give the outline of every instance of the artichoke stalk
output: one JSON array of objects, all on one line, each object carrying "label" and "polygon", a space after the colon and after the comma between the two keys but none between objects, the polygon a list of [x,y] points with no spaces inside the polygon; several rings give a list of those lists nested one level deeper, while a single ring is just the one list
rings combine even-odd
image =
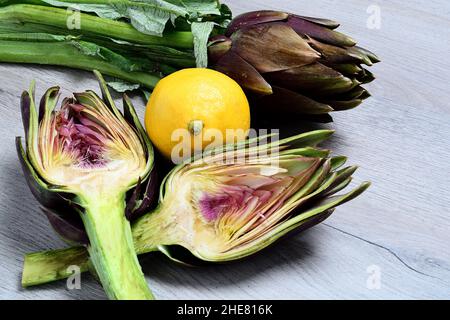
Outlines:
[{"label": "artichoke stalk", "polygon": [[335,30],[340,24],[330,20],[299,16],[294,14],[274,11],[256,11],[243,14],[234,18],[228,27],[225,34],[210,38],[209,53],[211,67],[228,75],[234,79],[245,89],[252,94],[256,110],[278,114],[290,113],[324,122],[331,121],[328,112],[352,109],[371,95],[360,85],[373,81],[375,76],[361,65],[370,66],[380,61],[376,55],[365,49],[358,47],[353,39]]},{"label": "artichoke stalk", "polygon": [[[352,166],[341,169],[346,161],[346,157],[329,157],[330,151],[314,147],[334,132],[328,130],[318,130],[278,141],[264,142],[260,137],[233,145],[228,145],[205,152],[202,157],[175,167],[164,179],[160,192],[160,203],[156,209],[135,221],[132,226],[133,236],[136,252],[140,254],[155,251],[161,251],[174,261],[184,263],[203,262],[225,262],[240,259],[256,253],[291,232],[299,232],[325,220],[336,207],[358,196],[370,185],[367,181],[345,195],[334,195],[349,185],[356,167]],[[66,249],[28,254],[25,259],[22,284],[27,287],[63,278],[69,275],[67,268],[70,264],[76,264],[84,271],[90,270],[89,256],[82,246]],[[179,245],[190,251],[190,257],[180,253]],[[225,159],[236,159],[233,163],[222,161]]]},{"label": "artichoke stalk", "polygon": [[78,236],[75,240],[87,240],[86,248],[93,266],[109,298],[114,299],[149,299],[153,298],[139,264],[134,248],[130,224],[126,217],[127,206],[126,202],[127,192],[148,178],[153,168],[153,149],[129,100],[124,96],[124,116],[117,108],[100,73],[96,72],[103,95],[103,100],[92,91],[75,93],[73,98],[64,98],[60,110],[55,110],[59,94],[59,87],[50,88],[42,98],[38,112],[34,100],[34,85],[22,95],[22,115],[25,129],[26,149],[24,150],[21,138],[16,138],[16,144],[25,176],[32,192],[45,208],[46,212],[58,212],[73,219],[79,214],[84,225],[86,237]]}]

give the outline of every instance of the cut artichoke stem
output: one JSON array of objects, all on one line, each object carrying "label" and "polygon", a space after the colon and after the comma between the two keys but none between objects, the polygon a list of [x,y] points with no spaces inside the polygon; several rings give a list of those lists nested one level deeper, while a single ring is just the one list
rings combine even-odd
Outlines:
[{"label": "cut artichoke stem", "polygon": [[131,229],[130,225],[124,214],[125,208],[125,201],[123,192],[110,196],[94,197],[83,205],[86,209],[85,213],[81,214],[90,242],[87,248],[91,261],[102,284],[107,294],[110,299],[131,300],[152,299],[154,298],[148,287],[137,258],[133,244]]},{"label": "cut artichoke stem", "polygon": [[21,283],[23,287],[28,287],[67,278],[74,273],[70,266],[77,266],[81,272],[85,272],[89,270],[89,255],[85,247],[79,246],[69,248],[40,252],[25,255],[24,268],[22,274],[22,279]]}]

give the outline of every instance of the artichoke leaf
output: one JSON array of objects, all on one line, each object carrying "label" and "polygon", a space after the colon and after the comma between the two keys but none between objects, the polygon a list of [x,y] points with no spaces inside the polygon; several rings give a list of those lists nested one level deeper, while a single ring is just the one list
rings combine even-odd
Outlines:
[{"label": "artichoke leaf", "polygon": [[236,53],[232,51],[225,54],[212,68],[223,73],[227,75],[239,83],[243,88],[262,95],[269,95],[273,93],[271,85],[266,81],[263,77],[253,66],[243,59]]},{"label": "artichoke leaf", "polygon": [[271,23],[251,26],[237,31],[232,35],[233,45],[232,50],[237,53],[245,60],[251,64],[259,71],[264,73],[278,71],[307,65],[317,61],[321,57],[320,53],[313,49],[306,40],[296,34],[292,28],[287,25],[280,23]]}]

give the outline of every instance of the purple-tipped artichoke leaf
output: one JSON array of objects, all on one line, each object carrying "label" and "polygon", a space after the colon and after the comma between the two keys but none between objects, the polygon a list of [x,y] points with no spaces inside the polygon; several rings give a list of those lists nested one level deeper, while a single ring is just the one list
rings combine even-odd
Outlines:
[{"label": "purple-tipped artichoke leaf", "polygon": [[224,35],[218,34],[220,35],[216,35],[209,38],[208,42],[208,46],[212,46],[212,45],[223,42],[227,42],[231,39],[230,38]]},{"label": "purple-tipped artichoke leaf", "polygon": [[221,36],[220,40],[216,38],[216,39],[211,40],[209,45],[208,48],[208,52],[209,64],[212,65],[216,64],[226,53],[230,51],[232,47],[232,43],[231,39],[224,36]]},{"label": "purple-tipped artichoke leaf", "polygon": [[362,69],[360,65],[356,63],[341,64],[335,63],[330,63],[332,62],[325,60],[327,59],[322,59],[320,62],[329,67],[339,72],[348,77],[352,77],[356,76],[361,73],[363,69]]},{"label": "purple-tipped artichoke leaf", "polygon": [[331,29],[337,29],[340,25],[340,23],[333,20],[320,18],[311,17],[305,16],[301,16],[293,14],[290,15],[293,16],[294,16],[299,18],[322,26]]},{"label": "purple-tipped artichoke leaf", "polygon": [[96,70],[94,70],[94,74],[97,79],[99,83],[100,91],[101,89],[102,97],[104,102],[116,116],[117,117],[121,117],[120,112],[115,103],[108,88],[107,84],[100,72]]},{"label": "purple-tipped artichoke leaf", "polygon": [[226,36],[230,36],[237,31],[243,28],[254,25],[271,22],[284,21],[288,19],[289,15],[288,13],[277,11],[264,10],[258,11],[249,12],[239,15],[232,20],[228,27],[226,31]]},{"label": "purple-tipped artichoke leaf", "polygon": [[325,104],[327,99],[332,100],[336,95],[340,96],[350,92],[362,84],[359,80],[355,78],[351,79],[347,78],[349,80],[342,81],[335,84],[337,85],[330,85],[326,87],[318,88],[311,90],[311,95],[319,101],[324,101]]},{"label": "purple-tipped artichoke leaf", "polygon": [[28,143],[29,132],[30,122],[30,113],[32,101],[31,97],[28,91],[24,91],[22,94],[21,99],[21,109],[23,125],[25,133],[25,138],[27,145]]},{"label": "purple-tipped artichoke leaf", "polygon": [[136,185],[132,191],[130,192],[131,194],[127,199],[126,203],[125,214],[126,218],[130,221],[134,221],[134,217],[133,214],[138,206],[139,200],[138,198],[141,192],[142,184],[142,182],[140,178],[139,179]]},{"label": "purple-tipped artichoke leaf", "polygon": [[350,110],[355,108],[359,106],[364,101],[361,99],[352,99],[354,100],[338,101],[334,101],[330,100],[324,101],[327,103],[332,106],[334,110],[339,111]]},{"label": "purple-tipped artichoke leaf", "polygon": [[360,86],[358,86],[349,91],[342,94],[333,96],[333,100],[340,101],[346,101],[355,99],[359,99],[363,100],[369,97],[370,97],[370,95],[367,91],[367,90]]},{"label": "purple-tipped artichoke leaf", "polygon": [[361,78],[359,79],[362,84],[366,84],[371,82],[376,79],[375,78],[374,74],[366,69],[363,69],[363,72]]},{"label": "purple-tipped artichoke leaf", "polygon": [[315,115],[326,114],[334,110],[330,105],[316,101],[306,96],[288,89],[277,86],[273,86],[273,94],[268,96],[261,97],[258,101],[258,107],[267,114],[284,115],[288,114],[301,116],[305,114],[313,114]]},{"label": "purple-tipped artichoke leaf", "polygon": [[360,96],[358,98],[362,100],[363,100],[367,99],[371,97],[371,94],[366,90],[364,90]]},{"label": "purple-tipped artichoke leaf", "polygon": [[[134,221],[144,215],[148,212],[154,209],[158,203],[158,198],[159,184],[157,171],[155,167],[153,167],[151,172],[146,181],[143,182],[139,181],[136,187],[132,190],[130,195],[127,200],[127,204],[125,212],[126,216],[129,221]],[[145,183],[145,186],[142,184]]]},{"label": "purple-tipped artichoke leaf", "polygon": [[[37,142],[36,139],[39,129],[39,125],[38,116],[35,103],[35,82],[32,80],[29,90],[22,93],[21,100],[21,111],[25,134],[25,138],[27,150],[33,146],[35,146]],[[34,163],[36,160],[33,154],[29,154],[28,156],[31,163]]]},{"label": "purple-tipped artichoke leaf", "polygon": [[333,64],[341,64],[364,63],[364,57],[362,54],[351,51],[350,52],[350,48],[344,48],[331,45],[318,41],[315,39],[307,36],[307,40],[310,46],[316,50],[321,53],[323,62],[321,63],[328,64],[326,63]]},{"label": "purple-tipped artichoke leaf", "polygon": [[349,47],[351,48],[347,48],[348,53],[353,56],[358,58],[361,62],[368,66],[372,66],[374,64],[368,55],[366,55],[365,51],[363,51],[357,47]]},{"label": "purple-tipped artichoke leaf", "polygon": [[306,35],[331,45],[345,47],[351,47],[356,45],[356,41],[350,37],[341,33],[307,20],[295,15],[289,16],[287,24],[293,28],[298,34],[302,35]]},{"label": "purple-tipped artichoke leaf", "polygon": [[61,215],[52,210],[48,208],[42,207],[42,209],[49,221],[54,230],[67,242],[71,243],[72,245],[76,244],[89,245],[89,240],[81,220],[75,211],[70,213],[67,212],[63,215]]},{"label": "purple-tipped artichoke leaf", "polygon": [[54,110],[58,101],[60,88],[58,86],[54,86],[56,87],[49,88],[43,96],[42,96],[39,107],[39,113],[38,120],[39,122],[43,119],[44,115],[49,114]]},{"label": "purple-tipped artichoke leaf", "polygon": [[354,49],[359,51],[365,55],[370,59],[372,63],[377,63],[381,62],[381,60],[376,54],[372,52],[367,49],[357,46],[355,46]]},{"label": "purple-tipped artichoke leaf", "polygon": [[264,75],[269,81],[278,87],[285,88],[298,92],[322,92],[338,90],[347,90],[354,85],[352,80],[344,76],[340,73],[320,63],[315,63],[310,65],[264,74]]},{"label": "purple-tipped artichoke leaf", "polygon": [[308,44],[308,42],[296,34],[292,28],[282,23],[271,23],[251,26],[240,30],[233,34],[232,38],[233,42],[232,50],[238,54],[245,60],[255,67],[259,71],[263,73],[272,72],[303,66],[313,63],[320,59],[321,55]]},{"label": "purple-tipped artichoke leaf", "polygon": [[230,51],[223,56],[212,68],[223,73],[227,75],[236,81],[245,89],[261,95],[269,95],[273,93],[271,85],[267,82],[257,70],[251,65],[234,52]]},{"label": "purple-tipped artichoke leaf", "polygon": [[158,203],[158,197],[159,185],[158,172],[154,166],[147,180],[146,186],[141,195],[141,199],[139,204],[132,213],[131,220],[135,220],[150,211],[154,209]]}]

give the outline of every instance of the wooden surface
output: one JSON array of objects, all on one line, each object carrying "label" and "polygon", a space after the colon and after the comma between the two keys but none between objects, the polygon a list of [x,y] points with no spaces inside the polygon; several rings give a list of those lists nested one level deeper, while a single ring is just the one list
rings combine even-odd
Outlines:
[{"label": "wooden surface", "polygon": [[[160,255],[147,256],[142,262],[149,283],[159,299],[282,299],[382,299],[450,298],[450,176],[449,172],[450,146],[450,36],[450,1],[400,0],[383,1],[343,0],[300,1],[296,0],[244,1],[228,0],[235,13],[262,8],[287,10],[305,15],[325,17],[341,21],[343,31],[353,36],[362,45],[375,51],[384,61],[372,68],[378,79],[368,86],[373,96],[359,109],[334,115],[335,123],[320,127],[338,129],[335,137],[327,145],[340,154],[349,155],[350,163],[361,165],[355,181],[372,180],[373,186],[363,196],[343,206],[325,223],[301,235],[283,242],[254,258],[230,265],[191,269],[173,265]],[[105,298],[101,288],[90,276],[82,275],[82,290],[67,290],[64,281],[28,290],[20,289],[20,277],[24,253],[63,246],[39,210],[26,185],[15,154],[14,137],[22,134],[18,97],[32,79],[36,79],[38,96],[49,86],[60,84],[66,92],[98,88],[91,73],[58,68],[10,65],[1,64],[0,72],[0,298],[27,299],[94,299]],[[367,28],[368,7],[377,4],[381,10],[381,29]],[[379,280],[380,287],[371,285],[371,279]],[[138,109],[143,112],[143,101],[137,100]]]}]

